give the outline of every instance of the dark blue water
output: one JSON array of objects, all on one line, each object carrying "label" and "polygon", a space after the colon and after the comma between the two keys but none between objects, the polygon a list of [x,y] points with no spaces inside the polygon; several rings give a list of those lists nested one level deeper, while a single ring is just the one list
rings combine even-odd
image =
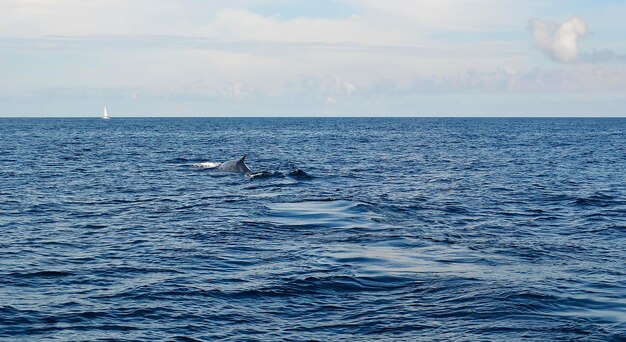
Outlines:
[{"label": "dark blue water", "polygon": [[[247,340],[571,340],[626,340],[626,119],[111,119],[1,119],[0,130],[0,340]],[[240,157],[246,152],[251,169],[267,173],[253,178],[209,168],[216,162]],[[297,168],[305,173],[288,175]]]}]

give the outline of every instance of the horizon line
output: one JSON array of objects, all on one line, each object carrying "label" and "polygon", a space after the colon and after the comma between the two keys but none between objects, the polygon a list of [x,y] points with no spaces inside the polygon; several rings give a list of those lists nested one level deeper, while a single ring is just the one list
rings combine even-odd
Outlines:
[{"label": "horizon line", "polygon": [[[518,116],[520,115],[504,116],[476,115],[462,115],[424,116],[393,116],[371,115],[354,116],[350,115],[345,116],[339,115],[340,116],[319,115],[315,116],[311,115],[281,116],[265,116],[261,115],[257,116],[170,116],[119,116],[111,117],[111,119],[161,119],[165,118],[180,119],[199,119],[203,118],[208,119],[216,118],[225,119],[231,118],[235,119],[240,118],[286,118],[321,118],[323,119],[342,118],[415,118],[482,118],[505,119],[510,118],[525,119],[539,119],[543,118],[547,119],[560,118],[565,119],[569,118],[574,119],[590,119],[601,118],[626,119],[626,115],[619,114],[617,115],[608,115],[590,116],[586,115],[564,116],[536,115],[538,116]],[[0,119],[87,119],[102,120],[100,116],[0,116]]]}]

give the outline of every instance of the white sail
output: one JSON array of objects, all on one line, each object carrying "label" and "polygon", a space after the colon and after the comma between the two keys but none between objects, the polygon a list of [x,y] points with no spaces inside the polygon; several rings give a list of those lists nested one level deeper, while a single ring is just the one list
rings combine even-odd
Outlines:
[{"label": "white sail", "polygon": [[110,119],[110,117],[107,112],[106,107],[104,107],[104,110],[102,115],[102,119]]}]

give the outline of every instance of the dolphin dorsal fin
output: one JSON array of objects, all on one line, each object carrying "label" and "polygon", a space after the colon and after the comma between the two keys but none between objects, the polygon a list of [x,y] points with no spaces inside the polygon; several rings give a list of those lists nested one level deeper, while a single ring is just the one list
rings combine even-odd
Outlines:
[{"label": "dolphin dorsal fin", "polygon": [[241,162],[245,161],[245,160],[247,156],[247,154],[246,154],[241,157],[239,161]]}]

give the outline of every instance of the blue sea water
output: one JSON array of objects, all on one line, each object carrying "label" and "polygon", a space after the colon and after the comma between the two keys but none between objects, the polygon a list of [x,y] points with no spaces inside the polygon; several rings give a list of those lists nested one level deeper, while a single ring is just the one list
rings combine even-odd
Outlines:
[{"label": "blue sea water", "polygon": [[[114,119],[107,121],[96,119],[0,119],[0,340],[172,340],[176,341],[255,340],[626,340],[626,119],[323,119],[319,118],[269,119]],[[216,163],[248,154],[248,167],[265,173],[255,178],[214,169]]]}]

